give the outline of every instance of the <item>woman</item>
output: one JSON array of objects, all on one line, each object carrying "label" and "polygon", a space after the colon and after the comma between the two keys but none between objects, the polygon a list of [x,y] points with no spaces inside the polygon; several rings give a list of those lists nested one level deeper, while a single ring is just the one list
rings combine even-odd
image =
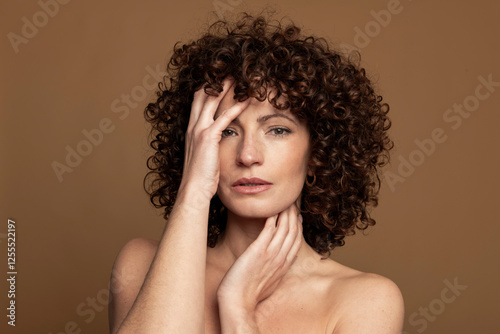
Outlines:
[{"label": "woman", "polygon": [[343,266],[328,257],[333,248],[344,244],[344,237],[375,223],[367,211],[368,206],[376,206],[379,185],[378,168],[386,163],[392,143],[386,133],[390,126],[388,107],[374,91],[363,69],[321,43],[323,39],[302,38],[299,28],[291,24],[285,28],[246,14],[233,26],[219,20],[196,42],[176,48],[167,70],[170,84],[161,83],[157,101],[148,105],[145,114],[156,136],[151,145],[157,152],[147,161],[154,179],[151,200],[156,207],[165,207],[166,227],[159,242],[143,238],[132,239],[120,250],[113,268],[109,311],[111,333],[401,333],[403,319],[403,301],[398,287],[389,279]]}]

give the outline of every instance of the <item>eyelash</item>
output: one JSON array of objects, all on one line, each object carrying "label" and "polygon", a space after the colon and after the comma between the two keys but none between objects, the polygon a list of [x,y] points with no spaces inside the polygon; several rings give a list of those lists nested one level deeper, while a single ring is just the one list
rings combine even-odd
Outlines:
[{"label": "eyelash", "polygon": [[274,127],[276,128],[272,128],[271,131],[280,130],[281,130],[285,133],[280,134],[276,134],[276,136],[281,137],[283,137],[291,133],[292,132],[288,129],[284,127]]},{"label": "eyelash", "polygon": [[226,136],[225,133],[225,132],[229,131],[233,131],[233,132],[235,131],[228,129],[226,129],[222,131],[222,138],[227,137],[228,137],[230,136]]},{"label": "eyelash", "polygon": [[[270,131],[274,131],[279,130],[283,131],[284,133],[279,134],[275,134],[276,137],[283,137],[291,133],[292,131],[287,128],[283,127],[275,127],[271,129],[270,130]],[[225,132],[230,131],[235,132],[235,131],[230,129],[226,129],[222,131],[222,138],[231,136],[229,135],[224,135]]]}]

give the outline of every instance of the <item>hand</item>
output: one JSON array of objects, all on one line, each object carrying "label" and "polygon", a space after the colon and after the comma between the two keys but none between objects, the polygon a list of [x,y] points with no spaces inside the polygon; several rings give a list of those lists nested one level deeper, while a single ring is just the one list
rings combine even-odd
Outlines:
[{"label": "hand", "polygon": [[302,239],[302,218],[296,202],[278,215],[268,218],[263,229],[257,238],[234,263],[223,278],[218,288],[217,295],[219,302],[219,306],[223,312],[241,312],[251,314],[256,309],[257,304],[271,295],[293,263],[300,248]]},{"label": "hand", "polygon": [[203,87],[196,91],[194,95],[188,127],[186,132],[184,168],[180,189],[184,189],[187,184],[194,184],[198,194],[203,196],[203,199],[210,201],[217,190],[220,172],[219,153],[219,143],[221,139],[222,133],[227,127],[246,107],[250,103],[250,98],[243,102],[237,102],[230,108],[222,112],[218,118],[214,121],[214,116],[220,102],[234,84],[234,78],[228,77],[223,82],[223,91],[217,96],[211,96],[205,93]]}]

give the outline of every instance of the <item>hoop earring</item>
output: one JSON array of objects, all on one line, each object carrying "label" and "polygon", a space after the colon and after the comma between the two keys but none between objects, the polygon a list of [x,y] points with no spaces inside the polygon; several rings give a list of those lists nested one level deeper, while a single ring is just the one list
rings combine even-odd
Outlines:
[{"label": "hoop earring", "polygon": [[312,187],[316,182],[316,176],[317,175],[313,174],[313,181],[311,182],[308,181],[308,176],[306,176],[306,178],[305,182],[307,186]]}]

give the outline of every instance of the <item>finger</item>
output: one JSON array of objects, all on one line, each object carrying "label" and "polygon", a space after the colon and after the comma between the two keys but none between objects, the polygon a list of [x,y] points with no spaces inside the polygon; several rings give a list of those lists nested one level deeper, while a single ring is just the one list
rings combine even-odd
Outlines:
[{"label": "finger", "polygon": [[200,113],[198,121],[203,127],[207,127],[214,122],[214,116],[219,106],[221,101],[226,95],[230,91],[231,87],[235,84],[235,80],[231,77],[228,77],[222,82],[223,88],[222,92],[217,96],[207,96],[207,98]]},{"label": "finger", "polygon": [[302,245],[303,239],[303,220],[302,215],[299,215],[298,220],[298,232],[295,239],[293,244],[287,255],[287,260],[290,264],[291,266],[295,260],[297,254],[299,250]]},{"label": "finger", "polygon": [[191,105],[191,110],[188,127],[188,131],[191,131],[194,127],[194,126],[197,122],[202,109],[204,104],[208,97],[208,95],[204,92],[204,88],[206,85],[205,83],[203,86],[194,93],[193,101]]},{"label": "finger", "polygon": [[188,128],[188,130],[192,130],[200,121],[201,116],[204,112],[204,110],[209,110],[212,108],[214,109],[213,113],[215,113],[217,107],[222,99],[226,94],[234,83],[234,77],[228,76],[222,83],[223,87],[223,91],[217,96],[212,96],[205,93],[204,88],[209,84],[204,84],[201,88],[196,91],[194,95],[193,100]]},{"label": "finger", "polygon": [[248,99],[242,102],[237,103],[230,108],[223,112],[213,123],[211,127],[218,133],[220,133],[227,128],[232,121],[248,106],[250,102],[250,97]]},{"label": "finger", "polygon": [[297,238],[297,236],[299,233],[299,228],[300,222],[298,214],[295,209],[291,208],[290,207],[288,220],[289,224],[289,231],[284,240],[281,247],[280,252],[278,256],[283,259],[288,258],[288,255]]},{"label": "finger", "polygon": [[276,257],[280,252],[284,242],[286,238],[289,233],[289,210],[287,209],[279,214],[278,219],[278,226],[275,234],[273,238],[268,247],[268,251],[272,252]]},{"label": "finger", "polygon": [[276,231],[276,224],[278,217],[278,215],[274,215],[274,216],[267,218],[266,222],[263,229],[260,233],[256,240],[252,243],[259,247],[264,247],[262,248],[266,249],[273,237]]}]

